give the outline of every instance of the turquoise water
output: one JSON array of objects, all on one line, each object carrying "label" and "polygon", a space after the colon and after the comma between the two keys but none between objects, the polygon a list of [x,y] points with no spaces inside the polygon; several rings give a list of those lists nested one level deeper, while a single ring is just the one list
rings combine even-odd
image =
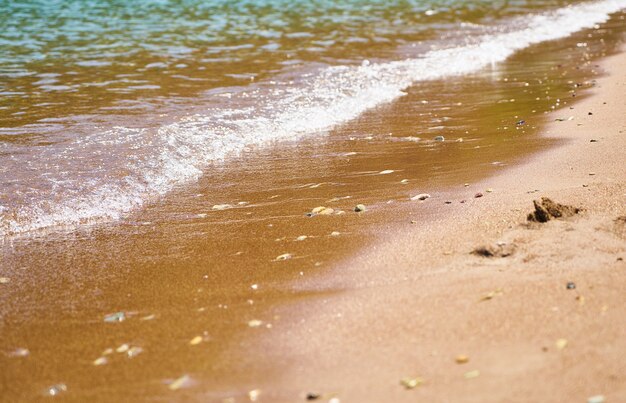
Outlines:
[{"label": "turquoise water", "polygon": [[168,1],[91,1],[83,0],[11,1],[5,0],[0,4],[0,127],[13,127],[66,113],[89,112],[102,105],[142,97],[173,96],[192,96],[198,91],[209,88],[246,83],[251,79],[266,77],[286,66],[312,62],[343,64],[366,58],[397,58],[398,46],[426,40],[439,40],[472,28],[466,24],[488,24],[500,19],[561,6],[569,2],[556,0],[532,1],[367,1],[363,0],[343,1],[212,1],[190,0]]},{"label": "turquoise water", "polygon": [[193,182],[206,173],[209,165],[236,156],[250,147],[321,135],[371,109],[399,98],[413,83],[469,74],[493,66],[530,45],[566,37],[581,29],[596,28],[626,6],[626,0],[604,0],[573,3],[555,0],[533,1],[206,1],[0,1],[0,236],[18,234],[42,228],[118,219],[175,189]]}]

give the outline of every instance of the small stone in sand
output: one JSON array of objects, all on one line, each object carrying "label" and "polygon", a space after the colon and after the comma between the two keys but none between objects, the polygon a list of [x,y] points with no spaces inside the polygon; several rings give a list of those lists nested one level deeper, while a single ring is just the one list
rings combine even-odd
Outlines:
[{"label": "small stone in sand", "polygon": [[402,184],[408,184],[409,182],[409,180],[408,179],[404,179],[399,182]]},{"label": "small stone in sand", "polygon": [[456,363],[459,364],[464,364],[469,362],[469,357],[466,355],[458,355],[455,359]]},{"label": "small stone in sand", "polygon": [[592,396],[587,399],[587,403],[605,403],[606,401],[604,396],[602,395],[595,395],[597,396]]},{"label": "small stone in sand", "polygon": [[595,139],[592,139],[589,141],[593,143],[599,141]]},{"label": "small stone in sand", "polygon": [[133,358],[142,353],[143,351],[144,350],[140,347],[134,346],[135,347],[131,347],[126,353],[127,357],[129,358]]},{"label": "small stone in sand", "polygon": [[252,401],[257,401],[260,395],[260,391],[259,389],[255,389],[248,392],[248,396],[251,402]]},{"label": "small stone in sand", "polygon": [[10,282],[10,278],[6,277],[0,277],[0,284],[6,284]]},{"label": "small stone in sand", "polygon": [[67,387],[65,384],[61,383],[60,384],[56,384],[51,386],[47,388],[46,393],[47,395],[52,396],[56,396],[67,391]]},{"label": "small stone in sand", "polygon": [[319,399],[321,396],[320,394],[314,393],[307,393],[306,396],[306,400],[310,401]]},{"label": "small stone in sand", "polygon": [[296,239],[296,241],[303,241],[307,239],[309,237],[305,235],[300,235],[302,236],[298,236]]},{"label": "small stone in sand", "polygon": [[11,357],[25,357],[29,355],[30,353],[28,349],[24,348],[18,348],[7,354]]},{"label": "small stone in sand", "polygon": [[390,174],[396,171],[392,170],[382,170],[384,171],[380,171],[379,174],[382,175]]},{"label": "small stone in sand", "polygon": [[128,351],[130,347],[127,343],[123,344],[118,347],[117,347],[115,351],[119,353],[124,353]]},{"label": "small stone in sand", "polygon": [[354,211],[358,213],[359,212],[363,212],[367,210],[366,206],[362,204],[359,204],[355,206]]},{"label": "small stone in sand", "polygon": [[561,338],[562,339],[558,339],[555,344],[557,348],[557,349],[562,350],[568,345],[568,341],[567,339]]},{"label": "small stone in sand", "polygon": [[292,258],[292,255],[288,253],[287,253],[277,256],[275,260],[278,261],[287,260]]},{"label": "small stone in sand", "polygon": [[203,339],[202,336],[196,336],[188,342],[190,343],[188,344],[193,345],[197,345],[201,343]]},{"label": "small stone in sand", "polygon": [[483,194],[479,192],[480,193],[476,193],[474,197],[476,198],[480,198],[483,197]]},{"label": "small stone in sand", "polygon": [[336,231],[332,231],[334,232],[331,232],[330,236],[336,237],[340,235],[340,232]]},{"label": "small stone in sand", "polygon": [[217,204],[212,207],[213,210],[223,210],[232,208],[233,206],[229,204]]},{"label": "small stone in sand", "polygon": [[576,288],[576,287],[575,283],[570,281],[570,282],[567,283],[566,288],[566,289],[571,290]]},{"label": "small stone in sand", "polygon": [[190,381],[190,377],[187,375],[183,375],[172,382],[168,385],[168,389],[174,391],[179,389],[184,386]]},{"label": "small stone in sand", "polygon": [[435,138],[434,136],[434,141],[438,141],[441,142],[445,141],[445,140],[444,136],[436,136]]},{"label": "small stone in sand", "polygon": [[104,321],[105,322],[110,323],[117,322],[121,322],[125,320],[126,316],[124,312],[117,312],[115,313],[109,314],[105,316]]},{"label": "small stone in sand", "polygon": [[108,359],[105,357],[100,357],[93,361],[93,365],[95,366],[99,366],[104,365],[108,363]]},{"label": "small stone in sand", "polygon": [[251,320],[248,322],[248,326],[252,328],[260,327],[263,323],[261,320]]},{"label": "small stone in sand", "polygon": [[425,200],[431,197],[429,194],[423,193],[412,197],[411,196],[411,200],[415,201],[416,200],[424,201]]},{"label": "small stone in sand", "polygon": [[401,379],[400,384],[406,388],[407,389],[413,389],[419,386],[423,383],[423,379],[419,378],[420,377],[414,378],[407,378],[409,377]]}]

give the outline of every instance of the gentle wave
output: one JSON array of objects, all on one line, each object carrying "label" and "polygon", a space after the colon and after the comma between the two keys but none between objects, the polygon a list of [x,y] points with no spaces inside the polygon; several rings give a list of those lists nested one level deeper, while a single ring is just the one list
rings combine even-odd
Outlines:
[{"label": "gentle wave", "polygon": [[266,144],[280,140],[290,140],[326,131],[339,124],[351,120],[367,110],[402,96],[405,89],[415,82],[471,73],[506,59],[514,53],[533,44],[565,37],[575,32],[607,21],[610,15],[626,7],[626,0],[608,0],[580,4],[507,22],[506,26],[515,28],[480,36],[465,45],[430,51],[416,58],[384,63],[363,62],[361,66],[334,66],[301,76],[295,81],[284,79],[260,84],[242,91],[211,94],[210,98],[223,100],[216,106],[155,129],[114,127],[62,145],[63,149],[51,148],[42,152],[37,160],[28,162],[29,169],[46,171],[47,188],[22,192],[27,195],[19,206],[0,206],[0,236],[14,235],[51,226],[79,224],[99,220],[114,220],[171,191],[174,187],[197,180],[209,163],[239,154],[248,146]]}]

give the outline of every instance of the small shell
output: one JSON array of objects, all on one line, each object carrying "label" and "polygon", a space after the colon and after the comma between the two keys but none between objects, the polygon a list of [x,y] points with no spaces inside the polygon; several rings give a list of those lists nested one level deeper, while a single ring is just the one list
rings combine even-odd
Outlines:
[{"label": "small shell", "polygon": [[288,253],[287,253],[277,256],[275,260],[278,261],[287,260],[292,258],[292,255]]}]

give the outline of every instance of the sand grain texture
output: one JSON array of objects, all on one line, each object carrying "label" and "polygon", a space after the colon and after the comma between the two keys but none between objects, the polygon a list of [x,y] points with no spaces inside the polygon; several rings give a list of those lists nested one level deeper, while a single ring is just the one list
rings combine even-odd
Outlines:
[{"label": "sand grain texture", "polygon": [[[436,215],[431,223],[412,225],[387,233],[382,241],[343,263],[323,280],[311,280],[308,287],[338,291],[314,302],[296,303],[278,313],[287,320],[258,347],[268,350],[267,361],[284,368],[282,377],[258,382],[268,401],[290,401],[307,387],[320,394],[336,393],[342,402],[422,401],[475,402],[585,401],[589,396],[604,395],[607,402],[626,402],[626,245],[624,217],[626,210],[626,117],[626,55],[622,54],[607,59],[603,65],[609,75],[599,80],[593,96],[573,106],[571,120],[550,124],[545,136],[564,139],[563,145],[539,154],[520,165],[467,189],[468,202]],[[534,211],[533,201],[542,197],[583,210],[576,215],[543,223],[526,223],[527,215]],[[485,257],[470,253],[482,245],[514,246],[514,253]],[[401,386],[401,379],[423,377],[424,384],[409,390]],[[495,191],[477,200],[468,195],[491,188]],[[466,354],[470,361],[460,366],[454,359]]]}]

